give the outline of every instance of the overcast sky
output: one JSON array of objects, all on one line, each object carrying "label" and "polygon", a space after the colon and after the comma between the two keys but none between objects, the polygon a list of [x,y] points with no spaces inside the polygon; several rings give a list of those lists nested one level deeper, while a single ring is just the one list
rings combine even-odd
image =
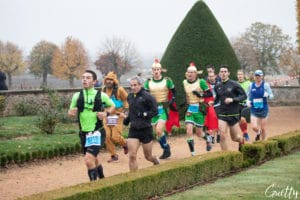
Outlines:
[{"label": "overcast sky", "polygon": [[[82,41],[88,51],[90,56],[94,57],[99,50],[101,44],[105,39],[113,36],[124,37],[128,40],[134,43],[138,51],[142,54],[146,54],[161,55],[166,48],[171,38],[179,25],[196,1],[196,0],[115,0],[0,0],[0,40],[3,42],[9,41],[18,45],[27,55],[35,44],[42,40],[46,40],[54,43],[58,45],[62,44],[67,36],[71,36]],[[296,0],[204,0],[222,27],[228,38],[237,37],[247,29],[253,22],[261,22],[279,26],[285,34],[292,36],[292,42],[296,42]]]}]

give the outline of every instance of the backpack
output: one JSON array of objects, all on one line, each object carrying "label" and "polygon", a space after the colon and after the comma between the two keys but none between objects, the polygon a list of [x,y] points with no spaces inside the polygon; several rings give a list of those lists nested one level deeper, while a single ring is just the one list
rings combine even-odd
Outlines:
[{"label": "backpack", "polygon": [[[77,116],[78,118],[80,131],[81,129],[81,128],[79,116],[80,113],[83,112],[84,108],[84,99],[83,90],[81,90],[79,96],[77,100],[77,104],[76,105],[78,109],[78,114]],[[102,111],[103,107],[103,104],[101,100],[101,92],[98,90],[94,100],[94,105],[93,112],[98,112]],[[103,127],[103,122],[97,118],[97,120],[95,130],[99,129],[99,128]]]}]

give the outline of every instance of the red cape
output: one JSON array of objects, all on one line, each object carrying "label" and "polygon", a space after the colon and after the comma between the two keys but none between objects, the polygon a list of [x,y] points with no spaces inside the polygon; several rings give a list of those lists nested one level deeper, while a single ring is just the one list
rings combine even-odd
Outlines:
[{"label": "red cape", "polygon": [[[169,133],[171,133],[172,129],[173,126],[180,127],[179,118],[180,120],[179,113],[178,111],[174,111],[170,109],[169,108],[168,119],[166,122],[166,126],[165,124],[166,130]],[[172,95],[173,97],[171,90],[169,90],[168,98],[169,102],[171,98],[172,100]],[[177,106],[175,102],[173,102],[172,106],[177,109]]]}]

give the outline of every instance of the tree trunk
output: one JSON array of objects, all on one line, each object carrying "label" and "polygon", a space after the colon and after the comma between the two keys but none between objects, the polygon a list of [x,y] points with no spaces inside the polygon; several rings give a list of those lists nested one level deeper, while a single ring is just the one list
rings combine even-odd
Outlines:
[{"label": "tree trunk", "polygon": [[69,84],[70,88],[74,88],[74,78],[73,77],[69,79]]},{"label": "tree trunk", "polygon": [[8,86],[10,90],[12,87],[12,75],[9,73],[7,73],[8,79]]},{"label": "tree trunk", "polygon": [[48,74],[47,73],[43,73],[42,80],[42,86],[47,86],[47,76]]}]

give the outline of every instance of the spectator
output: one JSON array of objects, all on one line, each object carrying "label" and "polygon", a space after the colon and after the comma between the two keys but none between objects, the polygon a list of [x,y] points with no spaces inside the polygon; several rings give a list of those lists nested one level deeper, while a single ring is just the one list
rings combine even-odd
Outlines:
[{"label": "spectator", "polygon": [[8,90],[8,88],[6,84],[6,77],[5,73],[0,70],[0,90]]}]

